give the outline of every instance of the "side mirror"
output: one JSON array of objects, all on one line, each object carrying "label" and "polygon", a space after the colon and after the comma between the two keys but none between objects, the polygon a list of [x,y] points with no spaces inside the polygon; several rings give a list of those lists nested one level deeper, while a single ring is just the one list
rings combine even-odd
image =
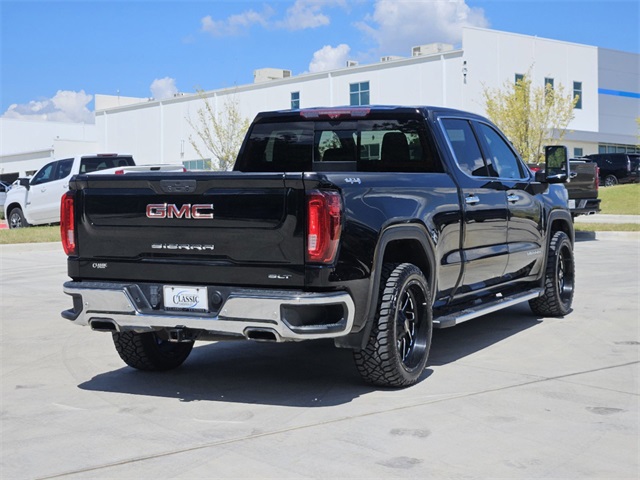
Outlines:
[{"label": "side mirror", "polygon": [[548,183],[567,183],[570,177],[570,165],[568,157],[567,148],[564,146],[545,146],[545,164],[544,181]]},{"label": "side mirror", "polygon": [[24,187],[28,190],[30,189],[30,179],[28,178],[20,178],[18,179],[19,185],[20,185]]}]

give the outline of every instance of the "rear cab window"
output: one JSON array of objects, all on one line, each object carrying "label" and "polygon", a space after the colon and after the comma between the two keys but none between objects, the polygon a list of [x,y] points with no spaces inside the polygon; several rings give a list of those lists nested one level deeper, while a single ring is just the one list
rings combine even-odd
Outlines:
[{"label": "rear cab window", "polygon": [[442,168],[433,152],[432,145],[427,136],[423,120],[418,117],[399,118],[398,114],[378,115],[373,118],[338,118],[334,119],[294,117],[268,119],[253,125],[237,163],[235,169],[248,172],[261,172],[352,171],[411,172],[442,172]]},{"label": "rear cab window", "polygon": [[102,170],[130,166],[134,166],[135,162],[131,156],[108,156],[89,157],[83,157],[81,160],[79,173],[89,173]]}]

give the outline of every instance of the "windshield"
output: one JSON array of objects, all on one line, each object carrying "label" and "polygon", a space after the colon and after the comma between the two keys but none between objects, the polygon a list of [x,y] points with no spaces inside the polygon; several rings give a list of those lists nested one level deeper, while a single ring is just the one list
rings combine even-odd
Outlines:
[{"label": "windshield", "polygon": [[236,165],[236,170],[251,172],[269,172],[280,171],[293,172],[316,171],[373,171],[418,172],[441,171],[440,166],[436,165],[420,121],[413,119],[394,119],[383,119],[309,120],[264,122],[253,125],[243,152]]}]

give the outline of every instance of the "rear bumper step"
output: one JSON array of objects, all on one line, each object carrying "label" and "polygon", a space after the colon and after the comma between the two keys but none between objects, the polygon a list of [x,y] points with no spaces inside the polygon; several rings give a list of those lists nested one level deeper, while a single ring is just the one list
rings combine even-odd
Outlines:
[{"label": "rear bumper step", "polygon": [[[344,292],[313,293],[298,291],[280,291],[239,289],[232,291],[217,313],[180,312],[141,308],[139,299],[132,298],[132,285],[107,282],[65,282],[64,292],[73,297],[73,308],[62,312],[63,317],[79,325],[90,326],[99,331],[148,331],[174,329],[200,330],[212,334],[239,336],[254,340],[270,340],[281,341],[339,337],[349,333],[353,325],[355,307],[351,296]],[[269,332],[268,339],[258,332]]]},{"label": "rear bumper step", "polygon": [[434,328],[448,328],[464,322],[505,308],[539,297],[543,291],[542,289],[534,289],[522,293],[504,298],[499,298],[487,303],[450,314],[434,318],[433,323]]}]

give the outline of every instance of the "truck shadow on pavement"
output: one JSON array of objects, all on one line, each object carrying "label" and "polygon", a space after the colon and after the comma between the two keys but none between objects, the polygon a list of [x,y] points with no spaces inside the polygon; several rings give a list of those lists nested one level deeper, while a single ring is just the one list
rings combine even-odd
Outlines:
[{"label": "truck shadow on pavement", "polygon": [[[367,393],[387,390],[364,384],[357,371],[350,351],[335,348],[332,341],[323,340],[295,343],[273,344],[242,341],[197,344],[188,360],[178,369],[167,372],[143,372],[127,367],[101,374],[79,385],[80,390],[107,392],[178,399],[182,402],[208,401],[302,407],[325,407],[345,404]],[[434,331],[429,363],[420,381],[424,381],[435,372],[431,367],[446,365],[477,352],[541,323],[524,304],[465,323],[453,328]]]}]

